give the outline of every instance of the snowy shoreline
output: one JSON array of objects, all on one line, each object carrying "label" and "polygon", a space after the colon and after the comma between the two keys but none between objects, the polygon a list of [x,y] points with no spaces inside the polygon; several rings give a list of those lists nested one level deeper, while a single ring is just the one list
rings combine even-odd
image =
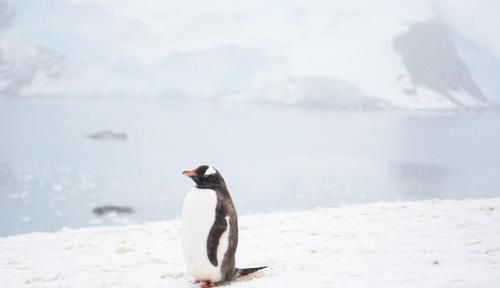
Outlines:
[{"label": "snowy shoreline", "polygon": [[[285,212],[240,216],[240,242],[237,254],[237,267],[268,265],[268,269],[258,274],[253,279],[232,283],[234,287],[313,287],[499,287],[500,280],[500,198],[472,200],[441,200],[410,202],[378,203],[296,212]],[[129,226],[67,229],[54,233],[33,233],[0,238],[0,278],[4,287],[197,287],[185,273],[180,244],[180,220],[176,220]]]}]

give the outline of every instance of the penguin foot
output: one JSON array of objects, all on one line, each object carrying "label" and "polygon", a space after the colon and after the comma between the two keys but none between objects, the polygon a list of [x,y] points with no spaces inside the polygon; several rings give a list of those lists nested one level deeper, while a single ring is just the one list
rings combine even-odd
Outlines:
[{"label": "penguin foot", "polygon": [[194,280],[190,283],[196,284],[200,284],[200,288],[209,288],[217,286],[215,283],[203,281],[204,280]]}]

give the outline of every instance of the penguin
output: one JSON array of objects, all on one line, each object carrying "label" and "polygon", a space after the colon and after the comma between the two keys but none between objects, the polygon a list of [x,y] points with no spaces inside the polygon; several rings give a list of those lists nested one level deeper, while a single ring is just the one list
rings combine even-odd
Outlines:
[{"label": "penguin", "polygon": [[203,165],[195,169],[182,172],[182,174],[189,177],[194,181],[195,185],[184,199],[182,211],[182,244],[184,257],[188,273],[198,282],[205,283],[203,287],[209,287],[236,279],[267,267],[268,266],[241,269],[235,268],[235,254],[238,242],[238,222],[236,210],[222,175],[214,167]]}]

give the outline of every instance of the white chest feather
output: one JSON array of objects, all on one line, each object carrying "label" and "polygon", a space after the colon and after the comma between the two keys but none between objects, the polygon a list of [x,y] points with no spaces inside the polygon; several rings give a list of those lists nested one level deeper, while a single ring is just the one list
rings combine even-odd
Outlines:
[{"label": "white chest feather", "polygon": [[223,234],[220,240],[217,253],[218,263],[217,268],[209,261],[207,251],[207,239],[211,228],[215,220],[216,207],[217,203],[217,195],[215,191],[208,189],[199,189],[195,187],[191,191],[184,199],[182,217],[182,233],[183,251],[188,273],[192,275],[195,279],[216,282],[220,281],[221,277],[220,267],[222,263],[222,259],[228,245],[228,228]]}]

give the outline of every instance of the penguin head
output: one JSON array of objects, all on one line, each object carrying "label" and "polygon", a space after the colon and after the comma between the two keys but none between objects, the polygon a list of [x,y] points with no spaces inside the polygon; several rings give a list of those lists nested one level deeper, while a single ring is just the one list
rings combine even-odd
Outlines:
[{"label": "penguin head", "polygon": [[191,178],[195,183],[198,188],[209,188],[213,189],[214,188],[225,187],[225,182],[221,175],[217,170],[210,166],[206,165],[202,165],[195,169],[196,170],[191,170],[183,171],[182,174],[187,176]]}]

